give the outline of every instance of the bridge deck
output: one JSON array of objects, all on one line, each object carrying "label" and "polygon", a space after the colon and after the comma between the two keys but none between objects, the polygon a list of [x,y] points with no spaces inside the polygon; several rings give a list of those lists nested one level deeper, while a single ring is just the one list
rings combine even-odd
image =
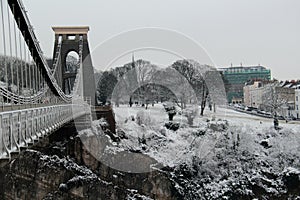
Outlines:
[{"label": "bridge deck", "polygon": [[2,139],[0,142],[0,159],[11,159],[11,155],[15,153],[19,153],[21,148],[25,148],[29,146],[39,140],[39,138],[45,137],[66,124],[72,120],[91,113],[89,104],[61,104],[59,105],[55,105],[24,109],[20,110],[13,110],[2,112],[0,112],[0,138]]}]

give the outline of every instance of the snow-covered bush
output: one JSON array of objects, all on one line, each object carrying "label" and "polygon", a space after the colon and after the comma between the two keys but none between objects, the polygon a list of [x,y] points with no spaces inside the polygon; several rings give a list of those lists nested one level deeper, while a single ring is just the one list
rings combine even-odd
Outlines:
[{"label": "snow-covered bush", "polygon": [[193,107],[188,107],[184,109],[182,113],[184,117],[185,115],[186,119],[187,117],[188,123],[191,127],[193,125],[193,121],[195,117],[196,117],[198,112],[197,108]]},{"label": "snow-covered bush", "polygon": [[145,110],[140,110],[142,111],[138,111],[136,115],[136,122],[138,125],[142,125],[151,126],[153,123],[154,122],[151,118],[150,114],[149,113],[144,111]]},{"label": "snow-covered bush", "polygon": [[222,131],[226,130],[228,127],[228,122],[225,120],[219,120],[217,121],[212,121],[208,123],[208,126],[211,130],[219,132]]},{"label": "snow-covered bush", "polygon": [[165,126],[167,129],[175,131],[179,129],[180,125],[179,123],[167,122],[169,123],[165,123]]},{"label": "snow-covered bush", "polygon": [[127,117],[124,122],[127,123],[129,121],[135,121],[135,117],[132,115],[128,117]]},{"label": "snow-covered bush", "polygon": [[107,119],[101,118],[98,120],[100,126],[103,127],[108,127],[109,125],[107,121],[105,120]]},{"label": "snow-covered bush", "polygon": [[174,116],[175,116],[177,112],[176,113],[176,109],[173,103],[169,102],[163,104],[165,110],[168,114],[170,122],[171,121],[172,121]]}]

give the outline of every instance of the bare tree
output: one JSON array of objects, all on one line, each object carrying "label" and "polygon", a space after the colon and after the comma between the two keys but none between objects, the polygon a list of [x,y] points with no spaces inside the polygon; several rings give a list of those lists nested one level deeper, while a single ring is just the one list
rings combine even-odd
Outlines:
[{"label": "bare tree", "polygon": [[278,115],[279,109],[283,107],[281,106],[287,105],[288,101],[289,98],[287,93],[284,92],[285,88],[281,88],[278,82],[274,82],[276,83],[272,83],[265,85],[264,90],[263,88],[262,101],[263,105],[266,109],[271,111],[273,115]]},{"label": "bare tree", "polygon": [[[175,99],[180,101],[180,106],[183,110],[185,108],[187,103],[197,103],[197,98],[194,90],[189,82],[183,75],[173,68],[169,67],[165,69],[161,69],[147,61],[137,60],[131,70],[125,72],[122,77],[118,77],[118,82],[116,85],[112,95],[114,100],[128,98],[128,103],[132,95],[136,98],[142,99],[142,103],[148,103],[144,101],[151,98],[151,93],[153,89],[152,85],[158,85],[162,87],[167,88],[171,93],[175,95]],[[168,99],[174,99],[173,95]],[[120,68],[118,71],[122,71]]]},{"label": "bare tree", "polygon": [[176,102],[178,106],[182,109],[184,109],[185,108],[187,103],[196,103],[197,100],[195,92],[192,87],[191,85],[184,76],[175,69],[171,67],[167,67],[169,68],[159,70],[154,74],[153,79],[153,83],[164,86],[174,93],[176,97]]},{"label": "bare tree", "polygon": [[157,69],[157,67],[149,62],[148,61],[140,60],[135,61],[137,62],[127,64],[122,67],[116,68],[113,72],[117,78],[118,82],[115,87],[113,93],[113,98],[116,102],[117,104],[120,100],[129,102],[133,100],[131,98],[133,94],[136,90],[138,93],[138,98],[142,98],[142,103],[145,104],[145,100],[147,95],[149,95],[144,92],[148,92],[147,91],[145,86],[151,82],[152,78],[155,73]]},{"label": "bare tree", "polygon": [[179,60],[172,64],[172,67],[182,74],[190,84],[195,92],[197,96],[198,101],[201,102],[201,110],[200,114],[203,115],[205,107],[206,107],[206,102],[209,95],[209,92],[206,84],[204,79],[205,71],[207,71],[208,66],[204,65],[200,65],[200,64],[192,60]]},{"label": "bare tree", "polygon": [[[143,86],[152,81],[153,75],[156,72],[157,68],[158,67],[152,64],[148,61],[145,61],[141,59],[139,59],[134,63],[137,79],[138,87],[142,89],[138,90],[140,92],[145,95],[142,95],[142,104],[146,104],[145,99],[147,94],[146,91],[144,91],[142,90],[146,88]],[[141,95],[142,94],[137,95],[140,97]]]},{"label": "bare tree", "polygon": [[134,69],[127,71],[122,77],[119,77],[118,81],[114,88],[113,87],[112,96],[112,101],[118,106],[120,102],[125,102],[127,101],[129,103],[131,95],[133,92],[137,87],[136,74]]},{"label": "bare tree", "polygon": [[274,128],[276,128],[277,129],[279,124],[278,121],[277,117],[280,110],[283,106],[287,105],[289,97],[288,97],[287,93],[284,92],[285,88],[280,87],[279,83],[277,82],[273,82],[275,83],[271,83],[264,86],[262,97],[262,106],[267,110],[271,111],[272,115],[274,119]]}]

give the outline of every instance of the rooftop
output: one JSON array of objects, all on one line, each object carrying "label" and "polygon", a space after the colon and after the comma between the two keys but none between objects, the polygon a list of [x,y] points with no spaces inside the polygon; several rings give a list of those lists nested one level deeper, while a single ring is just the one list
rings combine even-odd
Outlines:
[{"label": "rooftop", "polygon": [[246,67],[242,66],[235,66],[224,68],[219,68],[219,70],[223,71],[227,71],[242,70],[252,70],[250,69],[254,70],[258,69],[263,70],[268,70],[264,67],[259,65],[260,66],[244,66]]},{"label": "rooftop", "polygon": [[75,34],[87,34],[89,30],[89,26],[54,26],[56,27],[52,27],[52,29],[55,33],[56,34],[66,35]]},{"label": "rooftop", "polygon": [[287,81],[280,81],[280,86],[282,87],[289,88],[293,88],[295,89],[300,87],[300,80],[295,80],[297,81],[293,80],[291,81],[285,80]]}]

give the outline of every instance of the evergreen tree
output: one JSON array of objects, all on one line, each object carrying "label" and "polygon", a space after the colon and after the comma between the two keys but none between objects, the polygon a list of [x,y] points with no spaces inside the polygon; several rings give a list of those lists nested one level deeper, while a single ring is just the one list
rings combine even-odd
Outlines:
[{"label": "evergreen tree", "polygon": [[98,83],[97,91],[98,95],[97,94],[98,103],[104,105],[106,104],[108,100],[110,100],[112,94],[115,86],[117,83],[118,82],[116,77],[111,73],[113,72],[105,71],[102,75],[99,82]]}]

